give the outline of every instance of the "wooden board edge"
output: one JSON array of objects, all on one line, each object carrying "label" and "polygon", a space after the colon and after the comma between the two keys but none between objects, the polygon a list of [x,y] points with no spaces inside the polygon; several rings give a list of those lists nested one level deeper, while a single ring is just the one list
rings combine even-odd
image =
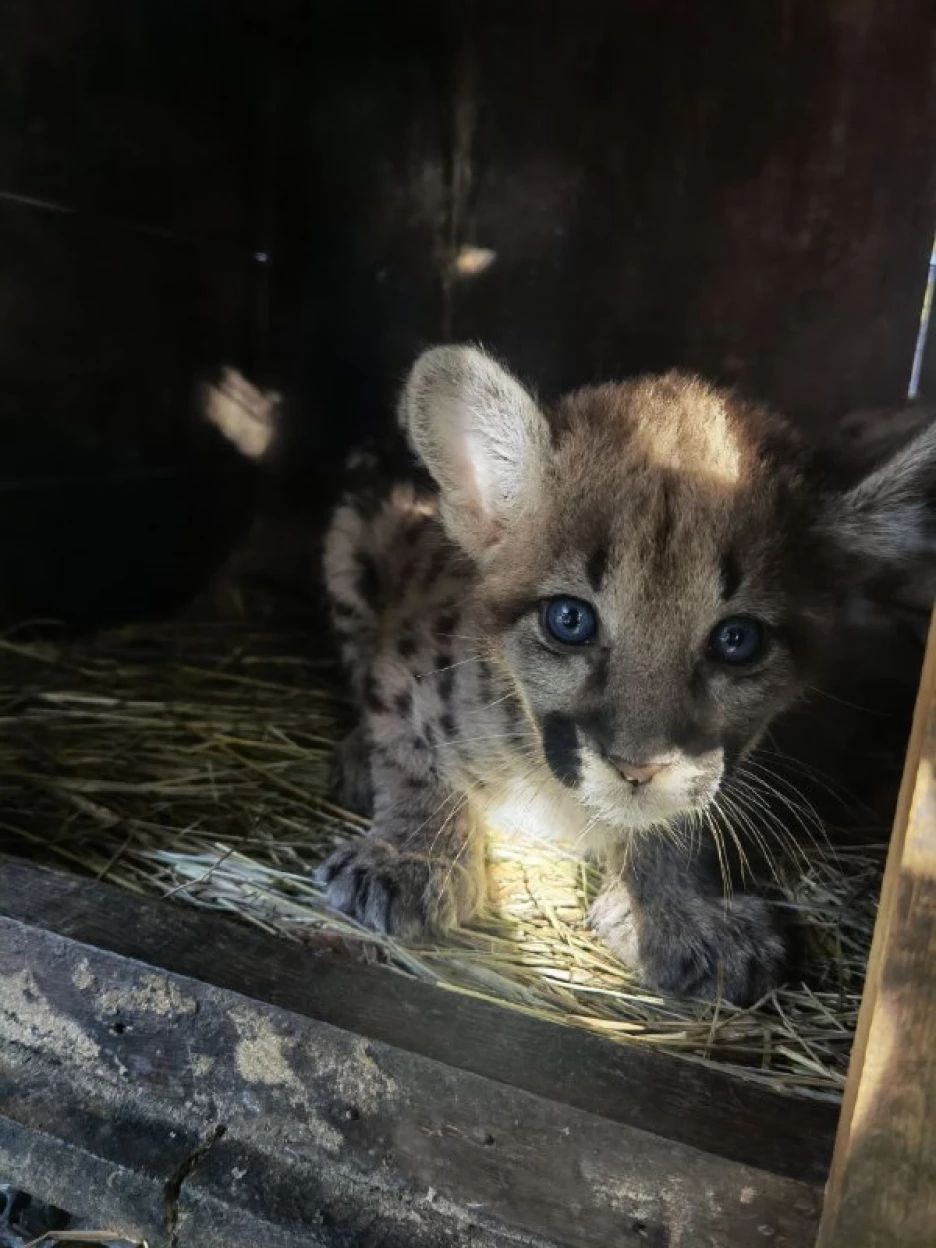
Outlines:
[{"label": "wooden board edge", "polygon": [[0,861],[0,916],[251,997],[395,1046],[719,1156],[803,1181],[825,1181],[837,1117],[836,1105],[787,1097],[704,1064],[596,1035],[343,958],[309,950],[188,906],[138,898],[108,886],[5,858]]}]

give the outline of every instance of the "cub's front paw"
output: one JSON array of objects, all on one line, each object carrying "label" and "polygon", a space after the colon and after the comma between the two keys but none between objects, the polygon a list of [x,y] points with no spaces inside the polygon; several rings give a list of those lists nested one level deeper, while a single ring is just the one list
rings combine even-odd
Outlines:
[{"label": "cub's front paw", "polygon": [[325,861],[316,873],[317,882],[324,886],[327,899],[332,906],[375,931],[410,940],[439,935],[465,921],[477,911],[483,899],[483,881],[460,864],[399,851],[390,844],[369,837],[357,843],[342,846]]},{"label": "cub's front paw", "polygon": [[786,944],[769,905],[754,895],[736,895],[730,900],[702,895],[683,898],[679,904],[635,909],[625,889],[619,887],[606,890],[596,899],[589,918],[595,930],[624,963],[634,967],[646,985],[668,994],[711,1000],[722,998],[741,1006],[754,1002],[779,984],[787,955]]}]

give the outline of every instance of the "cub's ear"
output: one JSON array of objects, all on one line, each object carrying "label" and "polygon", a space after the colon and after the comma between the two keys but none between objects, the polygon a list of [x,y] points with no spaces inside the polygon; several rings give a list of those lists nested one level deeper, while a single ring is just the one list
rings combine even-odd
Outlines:
[{"label": "cub's ear", "polygon": [[926,597],[936,585],[936,424],[931,425],[852,488],[828,500],[820,524],[846,556],[853,578],[866,583],[886,583],[899,592],[908,591]]},{"label": "cub's ear", "polygon": [[436,347],[425,352],[412,367],[401,397],[398,417],[414,449],[439,486],[442,519],[450,536],[471,555],[477,557],[492,546],[510,524],[536,507],[541,498],[550,450],[549,426],[530,393],[492,358],[471,346]]}]

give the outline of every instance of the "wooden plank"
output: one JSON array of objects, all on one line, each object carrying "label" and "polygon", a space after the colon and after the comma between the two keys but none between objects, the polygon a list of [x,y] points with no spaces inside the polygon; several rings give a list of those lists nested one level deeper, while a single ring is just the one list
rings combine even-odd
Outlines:
[{"label": "wooden plank", "polygon": [[819,1240],[819,1248],[930,1248],[936,1241],[936,981],[933,975],[936,947],[936,620],[931,630],[884,883]]},{"label": "wooden plank", "polygon": [[232,992],[146,966],[10,919],[0,920],[0,1173],[44,1198],[162,1248],[220,1248],[249,1242],[279,1248],[469,1248],[556,1248],[735,1247],[762,1242],[801,1248],[813,1234],[819,1211],[818,1188],[723,1159]]},{"label": "wooden plank", "polygon": [[102,885],[5,859],[0,870],[0,914],[167,970],[192,977],[498,1081],[719,1156],[804,1181],[824,1181],[838,1112],[829,1104],[783,1096],[686,1059],[659,1054],[636,1044],[620,1044],[397,975],[298,947],[182,905],[144,900]]}]

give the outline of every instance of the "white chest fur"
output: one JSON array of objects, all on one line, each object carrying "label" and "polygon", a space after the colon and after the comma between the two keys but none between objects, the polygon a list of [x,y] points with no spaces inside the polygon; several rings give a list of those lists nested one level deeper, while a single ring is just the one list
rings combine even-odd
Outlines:
[{"label": "white chest fur", "polygon": [[604,857],[611,843],[618,836],[599,817],[591,813],[579,802],[574,794],[558,782],[544,764],[524,772],[508,773],[472,797],[472,804],[485,821],[501,835],[548,843],[577,857]]}]

